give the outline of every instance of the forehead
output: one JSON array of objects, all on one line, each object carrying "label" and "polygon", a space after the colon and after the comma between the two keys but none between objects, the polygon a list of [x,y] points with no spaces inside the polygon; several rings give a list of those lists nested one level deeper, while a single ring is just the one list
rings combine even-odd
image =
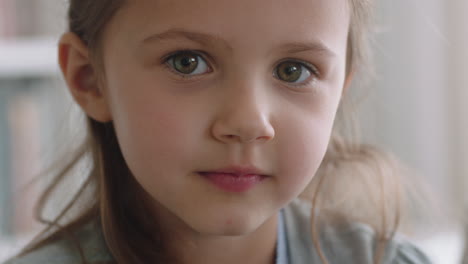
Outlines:
[{"label": "forehead", "polygon": [[314,39],[319,40],[339,54],[343,50],[343,42],[346,42],[349,26],[350,13],[348,0],[128,0],[126,4],[111,21],[108,31],[109,35],[120,35],[128,41],[140,42],[150,35],[166,31],[173,28],[209,34],[222,38],[235,46],[249,46],[274,45],[287,40],[299,42]]}]

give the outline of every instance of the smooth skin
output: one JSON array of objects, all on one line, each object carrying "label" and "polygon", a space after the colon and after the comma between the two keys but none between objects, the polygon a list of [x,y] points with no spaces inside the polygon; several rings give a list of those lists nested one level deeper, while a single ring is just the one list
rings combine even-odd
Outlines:
[{"label": "smooth skin", "polygon": [[[346,77],[346,52],[350,13],[346,0],[160,0],[129,0],[108,24],[103,35],[103,62],[105,75],[101,75],[92,62],[88,49],[74,33],[64,33],[59,44],[59,59],[61,68],[71,94],[87,115],[100,122],[113,122],[123,155],[134,177],[152,198],[154,213],[171,238],[168,242],[184,263],[274,263],[278,211],[299,195],[311,181],[325,154],[339,102],[349,81]],[[233,166],[255,166],[269,176],[247,192],[235,193],[223,191],[197,173]],[[282,78],[293,72],[298,80]],[[189,74],[180,71],[194,68]]]}]

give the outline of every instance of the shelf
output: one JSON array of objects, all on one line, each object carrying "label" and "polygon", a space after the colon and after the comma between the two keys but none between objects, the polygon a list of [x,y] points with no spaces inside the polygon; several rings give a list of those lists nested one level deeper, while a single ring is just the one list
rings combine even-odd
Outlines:
[{"label": "shelf", "polygon": [[57,75],[59,73],[59,69],[57,59],[57,39],[52,37],[48,38],[17,39],[13,40],[0,40],[0,79],[5,78],[19,78],[42,77],[48,77]]}]

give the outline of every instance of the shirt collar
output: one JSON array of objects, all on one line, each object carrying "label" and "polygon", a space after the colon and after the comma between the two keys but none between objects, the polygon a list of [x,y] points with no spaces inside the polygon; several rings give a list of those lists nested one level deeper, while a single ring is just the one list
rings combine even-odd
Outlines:
[{"label": "shirt collar", "polygon": [[287,247],[287,242],[285,232],[284,213],[282,208],[279,212],[278,217],[277,233],[276,254],[276,264],[287,264],[289,263],[289,259]]}]

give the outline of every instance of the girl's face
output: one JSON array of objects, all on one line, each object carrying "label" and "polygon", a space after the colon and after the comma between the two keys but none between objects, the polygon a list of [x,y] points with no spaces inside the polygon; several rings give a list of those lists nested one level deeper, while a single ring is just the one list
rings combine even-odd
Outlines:
[{"label": "girl's face", "polygon": [[[104,49],[105,85],[103,91],[124,157],[135,178],[154,200],[154,208],[169,221],[182,224],[198,233],[214,235],[236,235],[249,233],[276,215],[278,210],[300,194],[312,179],[322,160],[328,144],[335,115],[344,86],[348,28],[350,16],[346,0],[189,0],[133,0],[121,9],[106,28],[103,41]],[[256,167],[264,177],[247,176],[239,178],[219,175],[211,178],[200,172],[229,171],[233,167]]]}]

